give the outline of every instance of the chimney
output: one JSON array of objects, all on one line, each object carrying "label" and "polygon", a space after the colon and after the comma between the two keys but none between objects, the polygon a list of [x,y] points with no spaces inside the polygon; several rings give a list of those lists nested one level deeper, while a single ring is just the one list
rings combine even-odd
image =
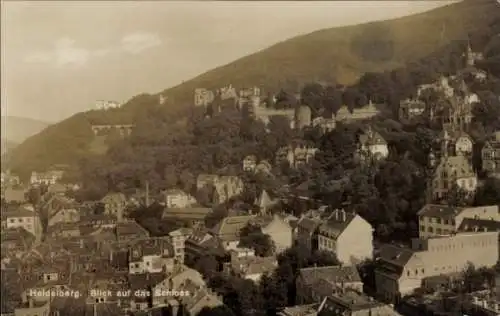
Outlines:
[{"label": "chimney", "polygon": [[341,212],[341,218],[342,222],[345,222],[346,220],[346,214],[345,210],[342,209]]},{"label": "chimney", "polygon": [[82,239],[79,240],[80,248],[83,249],[84,247],[84,240]]},{"label": "chimney", "polygon": [[150,203],[149,196],[149,181],[146,181],[146,194],[145,201],[146,207],[149,207]]},{"label": "chimney", "polygon": [[32,308],[34,308],[34,300],[31,296],[28,301],[29,306],[30,310]]}]

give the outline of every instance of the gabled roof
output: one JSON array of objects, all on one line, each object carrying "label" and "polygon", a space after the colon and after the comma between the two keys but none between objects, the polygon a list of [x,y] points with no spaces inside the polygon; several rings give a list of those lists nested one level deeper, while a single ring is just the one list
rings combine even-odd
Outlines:
[{"label": "gabled roof", "polygon": [[234,273],[241,273],[245,275],[261,274],[274,271],[277,265],[276,257],[273,256],[269,257],[249,257],[239,258],[231,262]]},{"label": "gabled roof", "polygon": [[458,229],[459,231],[468,232],[477,231],[500,232],[500,222],[493,220],[480,219],[468,218],[464,218],[461,223],[459,228]]},{"label": "gabled roof", "polygon": [[394,245],[383,245],[380,249],[379,257],[381,261],[384,261],[392,264],[400,268],[404,268],[404,267],[410,260],[413,256],[415,252],[410,249],[396,246]]},{"label": "gabled roof", "polygon": [[347,228],[357,215],[353,213],[347,212],[343,210],[335,210],[327,220],[326,222],[320,225],[319,229],[319,233],[327,235],[333,238],[338,238],[343,232]]},{"label": "gabled roof", "polygon": [[334,285],[339,284],[358,283],[362,282],[361,278],[357,269],[355,266],[327,266],[323,267],[314,267],[304,268],[299,270],[299,274],[303,282],[308,285],[313,285],[322,280]]},{"label": "gabled roof", "polygon": [[181,219],[198,220],[203,221],[206,217],[212,213],[212,208],[194,207],[188,207],[186,208],[165,208],[162,215],[162,219],[178,219],[183,220]]},{"label": "gabled roof", "polygon": [[234,241],[239,240],[239,236],[241,229],[245,227],[252,220],[257,216],[254,215],[245,215],[241,216],[228,216],[223,219],[212,229],[212,233],[224,241]]},{"label": "gabled roof", "polygon": [[318,218],[314,218],[304,217],[300,219],[297,225],[300,228],[308,231],[312,233],[313,232],[321,225],[321,220]]},{"label": "gabled roof", "polygon": [[454,207],[446,205],[432,204],[427,204],[420,210],[417,213],[418,216],[435,217],[446,217],[455,216],[459,214],[463,208],[458,207]]}]

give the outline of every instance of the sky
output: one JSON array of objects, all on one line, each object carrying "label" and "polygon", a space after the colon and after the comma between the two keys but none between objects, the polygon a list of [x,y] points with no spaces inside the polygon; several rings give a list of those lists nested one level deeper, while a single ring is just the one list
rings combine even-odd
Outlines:
[{"label": "sky", "polygon": [[1,1],[1,115],[25,117],[54,123],[78,112],[93,109],[97,100],[112,100],[123,102],[140,93],[156,93],[194,77],[215,67],[223,65],[292,37],[321,29],[395,18],[429,10],[451,3],[447,1],[354,1],[316,2],[312,1],[280,2],[182,1],[51,1]]}]

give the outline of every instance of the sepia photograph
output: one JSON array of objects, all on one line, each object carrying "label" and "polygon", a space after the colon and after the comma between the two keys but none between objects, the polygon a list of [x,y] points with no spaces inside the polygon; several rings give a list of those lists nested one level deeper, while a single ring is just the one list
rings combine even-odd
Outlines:
[{"label": "sepia photograph", "polygon": [[1,114],[1,316],[500,316],[500,0],[232,1],[126,1],[42,1],[0,0]]}]

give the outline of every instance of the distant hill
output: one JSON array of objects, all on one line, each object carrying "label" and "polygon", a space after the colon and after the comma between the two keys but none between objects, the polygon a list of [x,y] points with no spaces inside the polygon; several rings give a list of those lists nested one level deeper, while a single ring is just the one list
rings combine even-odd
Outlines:
[{"label": "distant hill", "polygon": [[13,116],[4,116],[1,118],[2,124],[2,139],[13,144],[20,144],[28,138],[40,132],[51,124],[49,123],[33,119]]},{"label": "distant hill", "polygon": [[19,143],[12,142],[4,138],[2,138],[1,141],[1,155],[2,155],[16,147],[18,144]]},{"label": "distant hill", "polygon": [[[302,84],[313,81],[334,82],[345,84],[353,83],[366,72],[377,72],[393,69],[427,56],[447,45],[458,40],[464,41],[471,32],[487,28],[500,16],[500,8],[496,0],[472,0],[453,4],[424,13],[392,20],[322,30],[290,39],[221,67],[216,68],[193,79],[161,92],[169,99],[160,112],[174,122],[185,117],[192,107],[194,89],[200,87],[212,89],[221,87],[230,83],[237,88],[256,85],[266,90],[276,91],[280,88],[298,90]],[[13,169],[27,173],[32,170],[46,168],[52,164],[64,164],[73,163],[91,154],[91,145],[94,139],[90,129],[91,124],[116,123],[133,123],[144,119],[145,109],[159,106],[158,95],[139,95],[128,101],[122,108],[104,112],[95,110],[79,114],[52,126],[30,138],[14,149],[9,157],[9,162]]]}]

